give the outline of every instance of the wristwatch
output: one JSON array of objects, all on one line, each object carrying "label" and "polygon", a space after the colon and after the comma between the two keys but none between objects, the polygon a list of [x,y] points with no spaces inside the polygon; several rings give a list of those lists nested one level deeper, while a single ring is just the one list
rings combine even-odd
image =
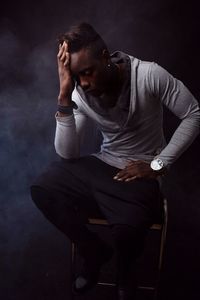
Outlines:
[{"label": "wristwatch", "polygon": [[160,171],[164,168],[164,164],[163,162],[160,158],[156,158],[152,160],[150,164],[151,169],[155,171]]}]

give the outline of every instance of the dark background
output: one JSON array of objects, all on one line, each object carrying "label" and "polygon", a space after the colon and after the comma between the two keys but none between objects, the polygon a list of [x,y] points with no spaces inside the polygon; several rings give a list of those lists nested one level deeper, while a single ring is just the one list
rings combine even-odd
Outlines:
[{"label": "dark background", "polygon": [[[127,0],[75,1],[33,1],[1,2],[0,39],[0,180],[0,296],[3,300],[18,300],[33,299],[40,300],[69,299],[69,243],[63,235],[47,222],[31,201],[29,194],[29,186],[34,178],[53,160],[57,159],[53,145],[55,122],[54,116],[58,89],[56,58],[57,46],[56,39],[59,34],[66,31],[70,24],[82,20],[90,22],[103,37],[111,50],[121,50],[144,60],[156,61],[164,67],[176,77],[182,80],[199,100],[199,75],[200,65],[199,58],[200,14],[196,2],[192,1]],[[200,263],[200,208],[199,159],[200,141],[198,137],[192,145],[173,166],[166,180],[164,188],[169,207],[169,223],[163,273],[161,284],[161,299],[199,299],[200,294],[198,290]],[[165,116],[165,130],[168,140],[178,124],[176,118],[166,111]]]}]

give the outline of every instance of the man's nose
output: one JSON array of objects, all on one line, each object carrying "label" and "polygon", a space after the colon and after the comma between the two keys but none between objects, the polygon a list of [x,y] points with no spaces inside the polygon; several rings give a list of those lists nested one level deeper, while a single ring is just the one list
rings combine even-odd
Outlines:
[{"label": "man's nose", "polygon": [[85,90],[86,90],[90,88],[90,82],[85,78],[80,78],[80,85],[84,91]]}]

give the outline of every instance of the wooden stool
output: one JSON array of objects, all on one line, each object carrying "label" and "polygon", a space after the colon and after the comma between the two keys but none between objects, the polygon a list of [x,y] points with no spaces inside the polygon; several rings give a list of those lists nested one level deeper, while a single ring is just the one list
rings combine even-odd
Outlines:
[{"label": "wooden stool", "polygon": [[[158,294],[158,290],[161,272],[163,261],[164,248],[166,239],[167,227],[168,216],[167,201],[168,200],[164,199],[163,200],[163,201],[162,222],[153,224],[150,228],[150,230],[153,230],[160,231],[159,253],[159,255],[157,265],[157,273],[155,285],[153,287],[152,285],[138,286],[138,289],[146,290],[148,291],[152,291],[154,294],[154,299],[157,299]],[[108,226],[109,225],[107,221],[107,220],[100,218],[89,218],[88,221],[88,225]],[[72,270],[73,272],[73,267],[75,260],[75,252],[76,254],[75,247],[75,246],[72,242]],[[104,282],[99,281],[97,284],[99,285],[108,286],[116,286],[116,283],[112,283]]]}]

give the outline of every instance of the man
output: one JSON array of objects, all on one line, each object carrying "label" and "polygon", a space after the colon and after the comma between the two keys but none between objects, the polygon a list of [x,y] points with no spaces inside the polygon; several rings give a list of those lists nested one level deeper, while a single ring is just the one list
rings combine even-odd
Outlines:
[{"label": "man", "polygon": [[[81,294],[87,291],[96,284],[101,266],[113,256],[113,249],[96,234],[90,231],[86,225],[88,216],[92,213],[101,212],[110,225],[117,261],[118,278],[118,299],[123,300],[134,299],[136,283],[135,265],[136,259],[142,251],[145,234],[150,225],[154,222],[160,211],[160,201],[159,178],[164,175],[168,167],[183,153],[196,137],[199,131],[200,110],[197,102],[185,86],[166,71],[155,63],[142,61],[118,51],[111,55],[102,39],[89,24],[83,23],[72,28],[60,38],[58,57],[58,71],[60,83],[60,90],[58,98],[58,111],[56,115],[57,124],[55,138],[55,145],[56,151],[62,160],[52,164],[48,170],[38,178],[31,188],[31,192],[33,200],[46,217],[71,240],[75,243],[84,262],[82,269],[73,283],[73,289],[75,293]],[[168,144],[164,140],[162,124],[162,105],[167,106],[174,114],[182,120]],[[83,146],[88,148],[89,144],[94,145],[99,136],[98,131],[102,136],[101,149],[90,155],[81,155],[80,150]],[[135,277],[135,286],[132,282]]]}]

